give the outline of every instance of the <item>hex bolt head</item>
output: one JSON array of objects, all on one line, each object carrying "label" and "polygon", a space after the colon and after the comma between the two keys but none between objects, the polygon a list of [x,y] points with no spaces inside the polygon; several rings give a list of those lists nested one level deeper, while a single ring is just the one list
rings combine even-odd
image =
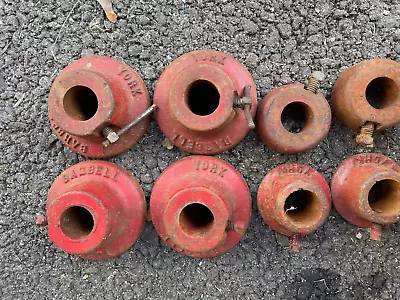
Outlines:
[{"label": "hex bolt head", "polygon": [[114,143],[118,141],[119,139],[119,137],[116,132],[113,132],[106,136],[107,140],[111,143]]}]

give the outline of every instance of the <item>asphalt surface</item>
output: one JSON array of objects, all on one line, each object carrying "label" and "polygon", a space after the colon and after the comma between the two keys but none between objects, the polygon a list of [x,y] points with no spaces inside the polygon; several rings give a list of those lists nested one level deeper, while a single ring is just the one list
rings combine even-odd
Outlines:
[{"label": "asphalt surface", "polygon": [[[87,261],[68,255],[55,247],[47,237],[46,229],[34,226],[35,214],[44,212],[47,193],[55,177],[64,169],[85,159],[65,148],[51,131],[47,116],[47,94],[56,74],[69,63],[83,56],[95,54],[115,57],[134,67],[143,78],[152,95],[157,78],[168,64],[180,55],[195,49],[216,49],[232,54],[250,70],[256,82],[259,98],[279,85],[304,80],[313,69],[323,70],[327,77],[321,88],[328,98],[334,82],[343,69],[365,59],[383,57],[400,60],[400,1],[312,1],[296,0],[208,1],[204,0],[168,1],[115,1],[114,7],[120,18],[116,25],[110,24],[96,1],[0,0],[0,218],[0,299],[400,299],[399,262],[399,240],[400,224],[384,227],[382,242],[370,241],[368,231],[349,225],[333,210],[326,224],[314,234],[304,239],[301,252],[297,254],[289,252],[287,238],[275,233],[262,222],[255,205],[257,188],[265,174],[274,167],[285,162],[300,162],[316,167],[329,181],[334,170],[343,159],[357,153],[369,151],[353,143],[354,134],[334,119],[329,137],[313,150],[301,155],[282,155],[265,148],[253,131],[236,148],[220,156],[239,170],[249,184],[253,199],[253,216],[247,234],[236,248],[221,257],[201,260],[184,257],[165,246],[149,222],[137,243],[119,258],[100,262]],[[164,137],[153,120],[147,135],[131,151],[110,159],[131,171],[140,182],[148,198],[155,179],[170,164],[185,155],[178,150],[168,151],[160,145]],[[400,161],[399,126],[377,135],[375,151]]]}]

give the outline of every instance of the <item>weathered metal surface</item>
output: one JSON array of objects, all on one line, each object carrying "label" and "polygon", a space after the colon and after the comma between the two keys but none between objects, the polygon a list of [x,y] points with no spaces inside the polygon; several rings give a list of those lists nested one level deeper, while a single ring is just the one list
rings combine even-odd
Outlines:
[{"label": "weathered metal surface", "polygon": [[333,176],[331,183],[332,197],[334,205],[339,214],[350,223],[360,227],[365,227],[373,229],[371,235],[375,239],[379,239],[378,229],[376,224],[390,224],[398,221],[400,217],[400,167],[391,159],[381,154],[360,154],[351,157],[342,162]]},{"label": "weathered metal surface", "polygon": [[[386,59],[371,59],[373,60],[364,61],[349,68],[342,72],[335,84],[332,93],[332,106],[334,114],[344,125],[357,132],[368,122],[374,123],[375,127],[373,130],[383,130],[400,123],[400,63]],[[357,142],[369,145],[372,145],[371,139],[372,134],[368,128],[368,135],[364,133],[358,137]]]},{"label": "weathered metal surface", "polygon": [[284,235],[292,237],[292,244],[295,249],[299,247],[299,238],[313,232],[323,225],[329,214],[331,206],[331,198],[329,186],[323,176],[315,170],[308,166],[299,164],[288,163],[279,166],[270,171],[263,180],[258,191],[258,206],[260,214],[266,223],[274,230]]},{"label": "weathered metal surface", "polygon": [[[150,121],[150,117],[145,118],[135,126],[131,128],[120,137],[115,135],[115,131],[120,130],[140,116],[150,105],[149,95],[145,84],[136,72],[125,64],[112,58],[96,56],[83,58],[74,62],[65,68],[54,81],[49,94],[49,118],[53,129],[60,140],[72,150],[84,156],[96,158],[104,158],[113,156],[128,150],[137,143],[146,131]],[[106,138],[115,142],[104,148],[102,144]]]},{"label": "weathered metal surface", "polygon": [[212,257],[220,255],[228,251],[236,245],[244,235],[249,223],[251,214],[251,196],[247,184],[239,173],[231,165],[220,159],[207,156],[192,156],[180,160],[171,165],[161,174],[155,184],[151,195],[150,208],[153,223],[159,235],[169,246],[183,254],[194,257]]},{"label": "weathered metal surface", "polygon": [[[231,149],[243,139],[253,125],[251,119],[255,116],[257,105],[257,95],[255,85],[252,77],[245,67],[231,56],[221,52],[210,50],[203,50],[188,53],[178,58],[169,65],[162,74],[156,86],[154,96],[154,102],[159,108],[155,113],[156,118],[159,126],[167,138],[176,146],[187,152],[195,154],[203,154],[212,155]],[[243,96],[244,101],[236,101]],[[234,106],[240,102],[240,108]]]},{"label": "weathered metal surface", "polygon": [[[313,148],[326,138],[331,124],[331,110],[329,104],[321,93],[317,92],[315,93],[305,89],[304,85],[300,84],[289,84],[278,88],[269,93],[260,103],[258,107],[256,123],[257,132],[264,143],[270,148],[281,153],[297,153],[306,151]],[[301,118],[303,124],[296,131],[292,132],[285,128],[282,119],[283,112],[288,109],[291,110],[290,118]],[[313,89],[316,89],[316,84],[313,80]]]},{"label": "weathered metal surface", "polygon": [[71,254],[74,254],[83,258],[93,260],[99,260],[111,258],[120,255],[135,243],[142,231],[144,225],[146,213],[146,204],[143,191],[134,177],[126,170],[110,162],[98,161],[86,161],[73,166],[66,170],[56,178],[49,192],[47,203],[47,210],[48,232],[50,238],[56,246]]}]

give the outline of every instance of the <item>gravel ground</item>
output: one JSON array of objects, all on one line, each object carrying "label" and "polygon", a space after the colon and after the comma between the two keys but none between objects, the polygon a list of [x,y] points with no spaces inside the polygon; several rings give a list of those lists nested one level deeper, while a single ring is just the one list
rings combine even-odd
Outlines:
[{"label": "gravel ground", "polygon": [[[250,228],[241,243],[230,252],[218,258],[201,260],[184,257],[165,246],[149,222],[137,244],[117,259],[99,262],[86,261],[63,253],[48,240],[46,230],[33,225],[36,214],[44,211],[47,192],[54,178],[64,169],[85,159],[65,148],[51,132],[47,116],[47,94],[56,74],[66,65],[83,56],[94,54],[112,56],[122,60],[136,69],[143,78],[152,95],[157,78],[172,60],[190,50],[207,48],[225,51],[244,63],[253,75],[257,85],[259,98],[282,84],[304,80],[313,69],[322,69],[328,77],[321,88],[328,98],[334,82],[341,71],[357,62],[374,57],[383,57],[400,60],[400,0],[309,1],[293,0],[208,1],[204,0],[169,1],[137,1],[119,0],[113,5],[120,18],[115,25],[108,22],[97,1],[25,0],[0,0],[0,178],[1,196],[0,219],[0,299],[303,299],[400,299],[399,264],[399,225],[386,226],[382,242],[370,241],[368,232],[347,223],[333,210],[326,224],[313,235],[304,239],[301,252],[297,254],[289,252],[287,238],[275,233],[262,222],[255,205],[257,188],[265,174],[272,168],[284,162],[301,162],[315,167],[329,180],[335,168],[345,158],[366,150],[353,143],[354,134],[334,119],[329,137],[314,150],[300,155],[280,155],[264,147],[254,131],[233,150],[220,155],[240,171],[250,186],[253,199],[253,214]],[[153,121],[148,132],[138,145],[129,152],[110,159],[131,171],[139,179],[148,199],[155,179],[165,168],[185,154],[177,150],[169,152],[161,146],[163,135]],[[400,161],[399,126],[377,136],[375,150]]]}]

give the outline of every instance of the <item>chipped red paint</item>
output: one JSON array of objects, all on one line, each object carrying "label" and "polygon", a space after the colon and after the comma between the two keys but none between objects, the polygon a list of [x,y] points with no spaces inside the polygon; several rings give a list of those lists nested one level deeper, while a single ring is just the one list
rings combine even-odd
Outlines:
[{"label": "chipped red paint", "polygon": [[[343,124],[354,131],[359,132],[360,128],[367,122],[374,122],[376,130],[383,130],[400,123],[400,63],[387,59],[371,59],[373,60],[364,61],[349,68],[342,72],[336,82],[332,91],[332,108],[335,115]],[[369,104],[368,98],[374,98],[379,101],[380,107],[376,108]]]},{"label": "chipped red paint", "polygon": [[159,235],[169,246],[185,255],[204,258],[217,256],[227,252],[237,244],[244,235],[249,223],[251,214],[251,196],[247,184],[239,173],[228,163],[218,158],[205,156],[190,156],[174,163],[163,172],[155,183],[150,202],[150,210],[153,223]]},{"label": "chipped red paint", "polygon": [[120,255],[133,245],[140,235],[144,225],[146,212],[146,204],[143,191],[134,177],[126,170],[110,162],[98,161],[86,161],[73,166],[61,173],[55,180],[49,192],[47,203],[48,235],[55,245],[67,252],[91,260],[99,260],[111,258]]},{"label": "chipped red paint", "polygon": [[104,149],[101,143],[106,139],[101,133],[106,125],[110,126],[113,130],[118,130],[135,119],[147,109],[150,104],[149,95],[145,84],[138,74],[124,63],[109,57],[94,56],[80,59],[66,67],[55,80],[51,88],[49,96],[48,112],[51,125],[58,138],[72,150],[84,156],[96,158],[104,158],[113,156],[128,150],[137,143],[146,131],[151,118],[146,118],[126,133],[115,143]]},{"label": "chipped red paint", "polygon": [[[329,186],[323,176],[311,167],[305,165],[292,163],[288,163],[279,166],[270,171],[263,180],[258,191],[258,205],[259,211],[265,222],[274,230],[284,235],[293,237],[293,243],[298,245],[298,238],[311,233],[323,225],[329,214],[331,206],[331,198]],[[298,195],[296,202],[290,203],[289,196],[292,197]],[[298,194],[298,192],[303,193],[307,194]]]},{"label": "chipped red paint", "polygon": [[340,165],[333,176],[331,182],[332,197],[334,205],[339,214],[350,223],[360,227],[365,227],[373,229],[371,233],[374,239],[379,238],[379,229],[374,224],[390,224],[398,221],[400,217],[400,167],[395,161],[381,154],[368,153],[356,155],[344,160]]},{"label": "chipped red paint", "polygon": [[[297,153],[306,151],[311,149],[318,145],[328,134],[331,123],[331,110],[329,104],[320,92],[314,93],[305,89],[303,84],[288,84],[274,90],[264,97],[258,106],[256,125],[257,131],[262,141],[270,148],[281,153]],[[292,104],[304,106],[305,122],[303,129],[299,133],[294,133],[287,130],[282,123],[281,118],[284,109]]]},{"label": "chipped red paint", "polygon": [[169,65],[162,74],[156,86],[154,94],[154,103],[159,107],[155,114],[159,127],[172,144],[189,153],[211,155],[223,152],[236,146],[248,133],[249,127],[245,117],[244,110],[234,107],[235,92],[241,97],[245,87],[250,84],[251,88],[252,107],[249,114],[254,118],[257,106],[257,97],[256,88],[252,77],[245,67],[230,55],[215,50],[202,50],[188,53],[178,58]]}]

